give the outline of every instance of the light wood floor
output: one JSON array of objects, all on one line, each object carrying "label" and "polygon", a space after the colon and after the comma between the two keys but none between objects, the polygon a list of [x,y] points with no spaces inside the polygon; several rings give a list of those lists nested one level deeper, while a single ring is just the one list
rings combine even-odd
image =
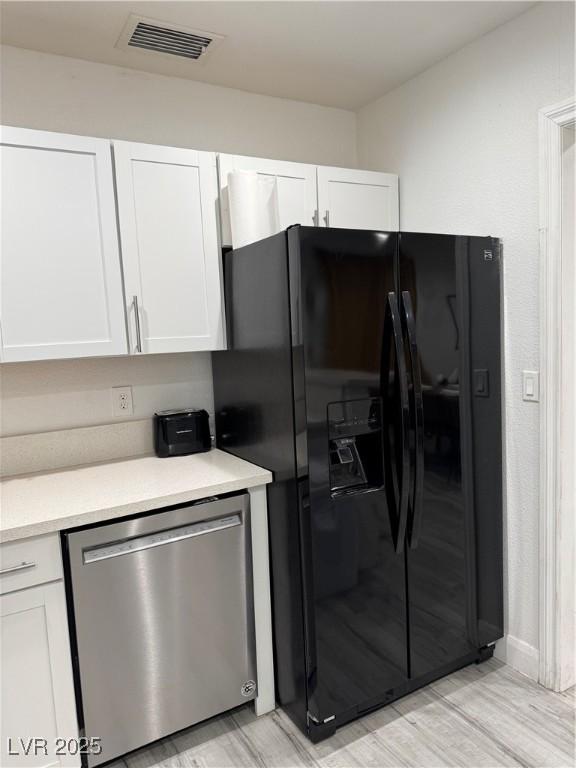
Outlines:
[{"label": "light wood floor", "polygon": [[561,694],[551,693],[494,659],[481,665],[468,667],[340,729],[334,737],[317,745],[309,744],[281,710],[256,719],[251,707],[245,707],[186,730],[110,764],[109,768],[289,768],[293,766],[309,766],[327,768],[411,766],[417,768],[460,766],[467,768],[517,766],[573,768],[574,764],[574,690]]}]

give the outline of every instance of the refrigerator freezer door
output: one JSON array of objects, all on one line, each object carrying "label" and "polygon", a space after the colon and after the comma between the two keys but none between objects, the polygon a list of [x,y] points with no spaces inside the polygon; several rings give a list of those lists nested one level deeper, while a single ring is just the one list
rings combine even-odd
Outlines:
[{"label": "refrigerator freezer door", "polygon": [[[395,290],[396,235],[392,233],[302,229],[291,236],[290,260],[298,260],[299,281],[291,283],[291,304],[299,309],[302,344],[294,346],[295,369],[303,378],[306,411],[305,440],[307,468],[300,512],[304,563],[308,646],[307,673],[309,721],[320,723],[360,713],[392,697],[406,684],[408,674],[404,557],[396,552],[391,514],[384,488],[384,445],[399,435],[393,415],[398,411],[398,388],[386,365],[382,366],[385,317],[388,295]],[[394,475],[401,486],[394,443],[389,452],[394,461]]]}]

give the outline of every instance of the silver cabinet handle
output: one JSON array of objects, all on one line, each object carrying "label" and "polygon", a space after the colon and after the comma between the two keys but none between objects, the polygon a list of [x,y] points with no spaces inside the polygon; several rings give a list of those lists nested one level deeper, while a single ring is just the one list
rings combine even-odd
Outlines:
[{"label": "silver cabinet handle", "polygon": [[313,226],[318,227],[319,225],[319,212],[317,208],[314,212],[313,217]]},{"label": "silver cabinet handle", "polygon": [[141,332],[140,325],[138,298],[135,294],[132,301],[134,310],[135,319],[136,337],[136,351],[140,353],[142,352]]},{"label": "silver cabinet handle", "polygon": [[34,562],[23,562],[19,564],[0,569],[0,575],[19,571],[34,568],[37,564]]},{"label": "silver cabinet handle", "polygon": [[325,213],[324,219],[326,227],[329,227],[329,210],[327,209]]}]

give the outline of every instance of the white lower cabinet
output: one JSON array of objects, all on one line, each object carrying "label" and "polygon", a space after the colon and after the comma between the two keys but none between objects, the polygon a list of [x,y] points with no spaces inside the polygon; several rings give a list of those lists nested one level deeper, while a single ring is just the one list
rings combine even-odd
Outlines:
[{"label": "white lower cabinet", "polygon": [[[0,764],[3,768],[47,768],[51,766],[79,767],[82,759],[76,752],[78,747],[78,733],[64,584],[61,580],[8,592],[0,596],[1,741]],[[24,585],[35,567],[40,570],[41,563],[34,560],[37,552],[44,554],[35,544],[46,537],[30,540],[29,553],[23,559],[21,549],[11,544],[2,546],[2,566],[0,570],[0,580],[6,575],[18,576],[19,572],[11,570],[23,562],[37,564],[21,571]],[[18,561],[12,562],[16,554]]]}]

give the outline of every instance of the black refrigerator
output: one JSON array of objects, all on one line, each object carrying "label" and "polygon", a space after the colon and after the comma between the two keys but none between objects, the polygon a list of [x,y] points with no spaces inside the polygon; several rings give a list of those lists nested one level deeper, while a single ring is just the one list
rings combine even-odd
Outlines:
[{"label": "black refrigerator", "polygon": [[279,234],[226,254],[224,268],[229,350],[213,354],[217,447],[272,470],[275,481],[268,487],[268,502],[277,700],[310,739],[317,741],[331,735],[337,727],[460,667],[489,658],[503,628],[500,242],[496,238],[318,228],[295,226]]}]

